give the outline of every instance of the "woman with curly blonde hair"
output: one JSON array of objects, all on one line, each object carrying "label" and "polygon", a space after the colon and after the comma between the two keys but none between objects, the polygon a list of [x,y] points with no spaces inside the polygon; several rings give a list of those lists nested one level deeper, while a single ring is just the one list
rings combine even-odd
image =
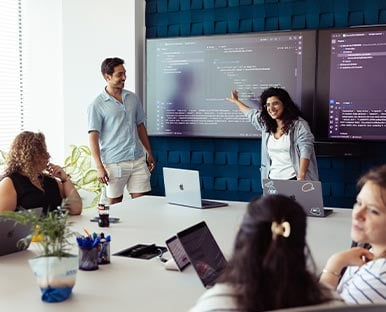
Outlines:
[{"label": "woman with curly blonde hair", "polygon": [[36,133],[28,131],[24,131],[15,137],[8,154],[3,177],[0,183],[0,211],[13,211],[19,208],[29,209],[43,207],[44,212],[53,210],[62,205],[63,200],[66,200],[66,206],[68,207],[70,214],[79,215],[82,211],[82,202],[78,193],[64,169],[59,166],[49,162],[50,155],[47,150],[44,133]]}]

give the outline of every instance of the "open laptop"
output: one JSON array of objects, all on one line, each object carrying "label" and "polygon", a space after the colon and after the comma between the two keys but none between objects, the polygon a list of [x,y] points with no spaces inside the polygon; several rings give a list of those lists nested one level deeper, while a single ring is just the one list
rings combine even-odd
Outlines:
[{"label": "open laptop", "polygon": [[209,288],[213,286],[224,271],[227,264],[227,262],[223,254],[204,220],[203,221],[177,233],[177,236],[186,254],[198,275],[204,287]]},{"label": "open laptop", "polygon": [[199,171],[195,170],[163,167],[163,171],[165,194],[168,203],[195,208],[211,208],[227,206],[227,203],[209,200],[203,200],[201,197],[201,191],[199,175]]},{"label": "open laptop", "polygon": [[[27,249],[31,242],[31,238],[29,237],[33,232],[33,228],[31,224],[23,225],[25,224],[18,223],[0,214],[0,256],[6,255]],[[33,213],[41,214],[43,208],[37,208],[33,209]],[[26,239],[26,244],[18,244],[18,242],[23,239]]]},{"label": "open laptop", "polygon": [[168,249],[171,254],[174,261],[179,271],[183,271],[190,263],[190,261],[179,239],[176,235],[175,235],[167,239],[165,243]]},{"label": "open laptop", "polygon": [[280,194],[285,195],[295,200],[304,208],[307,215],[314,217],[326,217],[334,211],[331,209],[325,209],[323,203],[322,185],[320,181],[302,180],[285,180],[267,179],[263,179],[263,195],[276,194]]}]

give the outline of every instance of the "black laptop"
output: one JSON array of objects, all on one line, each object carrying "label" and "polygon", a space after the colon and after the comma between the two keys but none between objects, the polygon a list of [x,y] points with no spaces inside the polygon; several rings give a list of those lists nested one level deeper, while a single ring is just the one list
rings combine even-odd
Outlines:
[{"label": "black laptop", "polygon": [[204,287],[209,288],[213,286],[224,271],[227,264],[227,262],[224,256],[206,223],[203,221],[177,233],[178,238],[185,251],[186,254],[198,275]]}]

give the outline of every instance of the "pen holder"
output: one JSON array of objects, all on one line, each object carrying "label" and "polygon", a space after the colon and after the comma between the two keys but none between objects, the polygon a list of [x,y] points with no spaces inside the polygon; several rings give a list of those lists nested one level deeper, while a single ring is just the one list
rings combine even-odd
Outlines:
[{"label": "pen holder", "polygon": [[95,247],[87,248],[85,248],[79,247],[79,269],[89,271],[98,269],[98,246]]},{"label": "pen holder", "polygon": [[105,264],[109,264],[110,262],[110,241],[101,241],[98,246],[98,264],[102,265]]}]

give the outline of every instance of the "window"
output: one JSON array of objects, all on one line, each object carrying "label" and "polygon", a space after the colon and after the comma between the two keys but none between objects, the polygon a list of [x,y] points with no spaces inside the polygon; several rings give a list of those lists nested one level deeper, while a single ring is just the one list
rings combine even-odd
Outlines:
[{"label": "window", "polygon": [[0,97],[0,150],[7,151],[13,139],[23,128],[23,58],[22,15],[21,0],[1,0],[0,5]]}]

